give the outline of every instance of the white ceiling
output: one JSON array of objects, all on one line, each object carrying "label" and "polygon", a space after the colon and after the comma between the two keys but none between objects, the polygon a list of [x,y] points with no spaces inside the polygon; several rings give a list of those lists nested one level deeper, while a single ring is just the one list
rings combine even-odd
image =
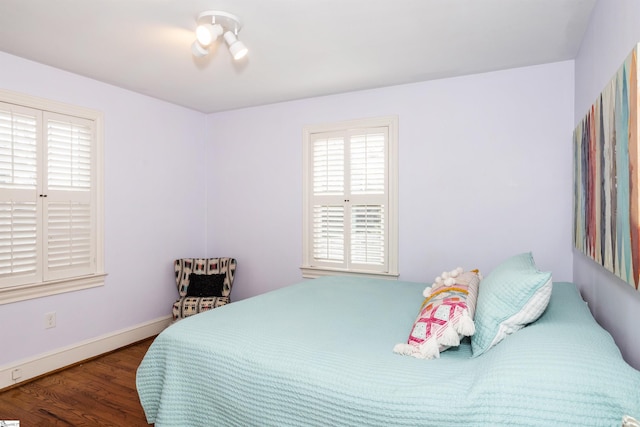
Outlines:
[{"label": "white ceiling", "polygon": [[[591,12],[597,0],[0,0],[0,51],[26,58],[207,113],[317,96],[572,59],[576,56]],[[200,12],[213,9],[236,14],[244,25],[238,37],[249,47],[249,56],[234,63],[225,45],[219,45],[213,54],[201,59],[192,57],[190,47],[194,39],[195,19]]]}]

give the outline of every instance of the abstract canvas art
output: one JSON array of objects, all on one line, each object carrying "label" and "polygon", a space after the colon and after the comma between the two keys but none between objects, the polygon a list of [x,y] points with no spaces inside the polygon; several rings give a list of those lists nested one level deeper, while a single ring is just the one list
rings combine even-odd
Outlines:
[{"label": "abstract canvas art", "polygon": [[637,66],[638,46],[636,46],[578,125],[574,132],[574,241],[575,247],[638,290],[640,271],[640,248],[639,211],[640,194],[638,132],[638,70]]}]

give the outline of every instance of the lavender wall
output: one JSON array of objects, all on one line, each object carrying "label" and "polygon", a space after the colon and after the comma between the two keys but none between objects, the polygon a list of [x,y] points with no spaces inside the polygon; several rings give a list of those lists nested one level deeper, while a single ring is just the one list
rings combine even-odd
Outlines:
[{"label": "lavender wall", "polygon": [[[301,280],[301,145],[303,125],[396,114],[400,121],[400,271],[402,280],[429,281],[442,271],[460,265],[488,272],[504,258],[523,251],[533,251],[540,268],[553,271],[556,280],[571,280],[571,133],[573,126],[573,61],[297,101],[209,115],[202,114],[0,52],[0,83],[6,89],[104,111],[105,115],[105,263],[109,275],[104,287],[0,306],[0,325],[0,341],[8,344],[0,355],[0,366],[168,315],[175,293],[170,262],[177,257],[201,254],[235,256],[239,263],[233,298],[245,298]],[[43,314],[56,310],[58,327],[44,330]]]},{"label": "lavender wall", "polygon": [[399,184],[399,266],[402,280],[431,281],[439,272],[461,266],[488,272],[504,259],[516,253],[532,251],[540,269],[552,271],[556,280],[572,281],[571,235],[573,94],[573,61],[283,103],[209,115],[208,120],[208,229],[209,256],[228,255],[238,258],[238,268],[232,298],[244,298],[300,281],[301,249],[301,223],[302,129],[304,125],[387,115],[399,115]]},{"label": "lavender wall", "polygon": [[[206,187],[203,156],[205,149],[205,115],[193,111],[6,54],[0,52],[0,84],[1,88],[103,111],[105,122],[104,154],[105,198],[105,268],[108,275],[105,286],[0,306],[0,342],[4,343],[0,357],[0,366],[169,315],[171,305],[177,296],[171,261],[178,257],[204,254],[206,250],[205,222],[206,204],[203,195]],[[57,311],[57,328],[44,330],[44,312]]]},{"label": "lavender wall", "polygon": [[[640,41],[640,3],[636,0],[599,0],[592,13],[591,20],[575,62],[575,109],[574,126],[581,119],[631,51],[634,45]],[[594,315],[599,322],[612,333],[626,360],[640,370],[640,343],[637,339],[637,329],[636,325],[640,324],[640,293],[577,251],[574,251],[574,281],[578,284]]]}]

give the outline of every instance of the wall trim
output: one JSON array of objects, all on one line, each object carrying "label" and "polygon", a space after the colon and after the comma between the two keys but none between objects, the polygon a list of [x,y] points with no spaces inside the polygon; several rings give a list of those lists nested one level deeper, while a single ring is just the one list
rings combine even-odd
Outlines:
[{"label": "wall trim", "polygon": [[[166,316],[107,334],[54,350],[28,359],[24,359],[5,366],[0,366],[0,390],[29,380],[34,378],[117,349],[158,334],[172,323],[172,316]],[[13,380],[12,375],[15,369],[19,369],[19,378]]]}]

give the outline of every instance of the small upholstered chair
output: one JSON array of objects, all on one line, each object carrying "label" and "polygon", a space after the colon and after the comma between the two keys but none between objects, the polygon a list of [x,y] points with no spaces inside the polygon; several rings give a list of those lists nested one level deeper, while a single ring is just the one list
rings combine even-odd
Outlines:
[{"label": "small upholstered chair", "polygon": [[232,258],[188,258],[174,260],[175,277],[180,297],[173,305],[173,321],[185,318],[198,313],[225,305],[229,303],[236,267],[236,260]]}]

